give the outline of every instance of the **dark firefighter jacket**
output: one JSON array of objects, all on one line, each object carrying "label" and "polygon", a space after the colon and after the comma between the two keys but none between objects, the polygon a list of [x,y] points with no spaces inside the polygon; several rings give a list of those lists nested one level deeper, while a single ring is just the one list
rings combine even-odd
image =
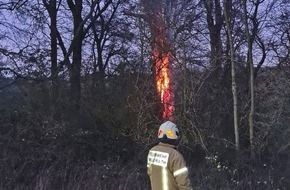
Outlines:
[{"label": "dark firefighter jacket", "polygon": [[151,149],[148,154],[147,161],[147,172],[150,178],[152,190],[192,190],[191,184],[189,179],[188,172],[185,161],[182,155],[176,150],[174,145],[166,144],[161,142]]}]

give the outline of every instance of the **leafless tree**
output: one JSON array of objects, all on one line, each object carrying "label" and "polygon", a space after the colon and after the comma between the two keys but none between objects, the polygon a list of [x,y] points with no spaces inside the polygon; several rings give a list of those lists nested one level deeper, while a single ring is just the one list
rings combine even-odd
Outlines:
[{"label": "leafless tree", "polygon": [[210,56],[211,54],[210,59],[213,69],[215,78],[217,79],[221,73],[222,59],[222,44],[221,33],[223,25],[223,20],[222,9],[221,4],[219,0],[204,0],[202,1],[203,3],[206,11],[207,23],[209,32],[210,40],[210,49],[211,47]]},{"label": "leafless tree", "polygon": [[[58,68],[58,57],[57,48],[58,50],[57,43],[57,31],[58,33],[57,24],[57,17],[58,7],[57,0],[52,0],[46,1],[48,0],[43,0],[43,3],[49,15],[50,19],[50,34],[51,58],[51,74],[52,86],[51,101],[52,105],[52,109],[55,110],[59,96],[59,87]],[[53,113],[57,113],[54,110]]]},{"label": "leafless tree", "polygon": [[232,7],[231,0],[226,0],[223,2],[224,6],[224,13],[228,38],[230,49],[231,70],[232,84],[233,103],[234,121],[234,125],[235,141],[236,149],[238,152],[240,148],[239,141],[239,135],[238,116],[238,109],[237,96],[237,92],[236,87],[237,89],[236,80],[235,61],[234,57],[235,53],[234,50],[234,46],[232,38],[232,33],[230,23],[231,18],[231,13]]}]

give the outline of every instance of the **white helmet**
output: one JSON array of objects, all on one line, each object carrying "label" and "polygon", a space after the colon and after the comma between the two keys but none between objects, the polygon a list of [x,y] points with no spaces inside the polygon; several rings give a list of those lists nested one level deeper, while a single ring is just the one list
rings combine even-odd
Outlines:
[{"label": "white helmet", "polygon": [[158,133],[158,138],[161,139],[169,139],[178,140],[180,137],[179,131],[177,127],[174,123],[170,121],[168,121],[164,122],[159,128]]}]

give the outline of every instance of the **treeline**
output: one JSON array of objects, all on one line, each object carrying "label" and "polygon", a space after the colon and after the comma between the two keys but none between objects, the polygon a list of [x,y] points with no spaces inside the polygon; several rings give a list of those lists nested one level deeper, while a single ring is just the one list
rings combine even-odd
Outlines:
[{"label": "treeline", "polygon": [[260,0],[254,1],[215,1],[211,0],[191,1],[126,1],[122,0],[94,1],[51,0],[13,1],[8,0],[0,4],[1,43],[0,48],[0,142],[1,155],[0,168],[0,189],[150,189],[146,171],[146,161],[147,151],[156,141],[156,131],[162,121],[162,106],[156,91],[151,48],[155,38],[153,18],[160,15],[165,24],[169,40],[172,63],[175,107],[174,120],[182,131],[182,141],[179,147],[189,165],[192,181],[196,189],[288,189],[290,185],[289,155],[290,135],[289,125],[290,119],[289,18],[289,2],[277,0],[272,2]]}]

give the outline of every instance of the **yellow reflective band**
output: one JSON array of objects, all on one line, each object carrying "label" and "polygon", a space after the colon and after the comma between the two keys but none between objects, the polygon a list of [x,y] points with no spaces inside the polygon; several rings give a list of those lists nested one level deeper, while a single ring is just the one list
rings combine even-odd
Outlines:
[{"label": "yellow reflective band", "polygon": [[187,167],[185,167],[180,169],[179,169],[174,172],[173,175],[175,177],[188,171]]},{"label": "yellow reflective band", "polygon": [[168,186],[168,180],[167,171],[166,167],[162,167],[162,183],[163,189],[161,190],[168,190],[169,189]]}]

